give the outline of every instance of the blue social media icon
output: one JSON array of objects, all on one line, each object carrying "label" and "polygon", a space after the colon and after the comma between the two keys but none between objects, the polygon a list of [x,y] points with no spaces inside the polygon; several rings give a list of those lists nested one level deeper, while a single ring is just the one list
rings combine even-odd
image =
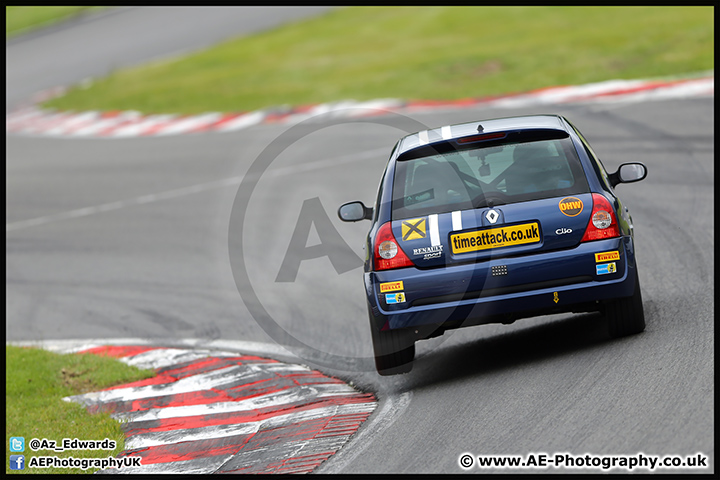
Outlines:
[{"label": "blue social media icon", "polygon": [[24,470],[25,466],[25,459],[24,455],[11,455],[10,458],[10,469],[13,470]]},{"label": "blue social media icon", "polygon": [[23,452],[25,448],[25,442],[24,437],[10,437],[10,451],[15,452]]}]

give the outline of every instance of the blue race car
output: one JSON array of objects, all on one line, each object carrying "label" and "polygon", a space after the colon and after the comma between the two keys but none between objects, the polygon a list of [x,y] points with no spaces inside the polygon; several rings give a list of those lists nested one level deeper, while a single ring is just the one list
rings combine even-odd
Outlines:
[{"label": "blue race car", "polygon": [[619,184],[644,180],[648,171],[642,163],[623,163],[615,173],[608,174],[584,137],[564,116],[537,115],[478,121],[422,131],[402,138],[391,153],[373,209],[358,201],[343,204],[337,212],[342,221],[372,220],[367,240],[364,280],[376,366],[382,376],[411,371],[416,341],[441,335],[448,329],[491,323],[512,323],[517,319],[562,312],[602,312],[608,317],[609,333],[614,338],[643,332],[645,323],[634,247],[632,217],[613,189]]}]

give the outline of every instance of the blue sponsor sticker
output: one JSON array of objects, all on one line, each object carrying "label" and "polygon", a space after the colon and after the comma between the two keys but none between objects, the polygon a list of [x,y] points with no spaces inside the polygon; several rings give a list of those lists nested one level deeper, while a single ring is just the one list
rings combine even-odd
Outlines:
[{"label": "blue sponsor sticker", "polygon": [[386,296],[386,303],[389,304],[393,304],[404,303],[405,301],[405,296],[403,292],[399,292],[401,293],[388,294],[384,295]]},{"label": "blue sponsor sticker", "polygon": [[614,273],[617,271],[615,262],[611,262],[613,263],[602,264],[600,265],[596,265],[596,271],[597,275],[601,275]]}]

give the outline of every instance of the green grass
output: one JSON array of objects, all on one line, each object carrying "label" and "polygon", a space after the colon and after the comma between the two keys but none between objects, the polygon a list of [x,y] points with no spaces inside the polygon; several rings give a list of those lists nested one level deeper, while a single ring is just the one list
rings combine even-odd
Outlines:
[{"label": "green grass", "polygon": [[[13,346],[6,346],[6,450],[8,457],[5,473],[94,473],[93,468],[88,470],[55,468],[31,469],[26,466],[32,456],[49,456],[83,458],[104,458],[115,455],[123,450],[125,437],[118,422],[105,413],[90,415],[82,405],[63,401],[63,397],[96,390],[154,376],[153,372],[128,366],[115,359],[88,354],[74,354],[62,355],[38,349]],[[33,438],[61,441],[65,438],[84,440],[101,440],[108,438],[117,442],[117,448],[112,451],[101,450],[89,451],[74,450],[61,453],[44,450],[33,452],[28,445]],[[26,442],[25,454],[26,470],[9,470],[9,440],[11,436],[24,437]]]},{"label": "green grass", "polygon": [[111,73],[108,77],[71,90],[66,96],[50,101],[46,106],[66,110],[137,110],[147,113],[198,113],[210,111],[247,111],[282,105],[294,106],[351,99],[359,101],[380,98],[451,100],[526,91],[549,86],[595,82],[610,79],[648,78],[706,71],[714,68],[714,34],[713,7],[352,7],[332,11],[325,15],[225,43],[196,54]]},{"label": "green grass", "polygon": [[83,14],[96,9],[105,8],[107,7],[51,6],[6,6],[6,39],[19,34],[26,33],[32,30],[50,25],[77,15]]}]

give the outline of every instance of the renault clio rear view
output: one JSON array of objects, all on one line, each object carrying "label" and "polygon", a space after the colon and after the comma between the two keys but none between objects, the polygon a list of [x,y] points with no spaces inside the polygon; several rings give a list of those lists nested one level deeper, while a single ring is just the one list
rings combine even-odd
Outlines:
[{"label": "renault clio rear view", "polygon": [[372,208],[358,201],[343,204],[337,212],[343,221],[371,220],[367,241],[364,283],[377,371],[384,376],[411,371],[416,341],[440,335],[449,329],[491,323],[510,323],[521,318],[563,312],[601,312],[607,316],[610,336],[617,337],[643,332],[645,325],[630,212],[614,191],[617,184],[643,180],[648,172],[642,163],[623,163],[616,172],[608,174],[582,134],[563,116],[541,115],[477,121],[422,131],[402,138],[393,149]]}]

